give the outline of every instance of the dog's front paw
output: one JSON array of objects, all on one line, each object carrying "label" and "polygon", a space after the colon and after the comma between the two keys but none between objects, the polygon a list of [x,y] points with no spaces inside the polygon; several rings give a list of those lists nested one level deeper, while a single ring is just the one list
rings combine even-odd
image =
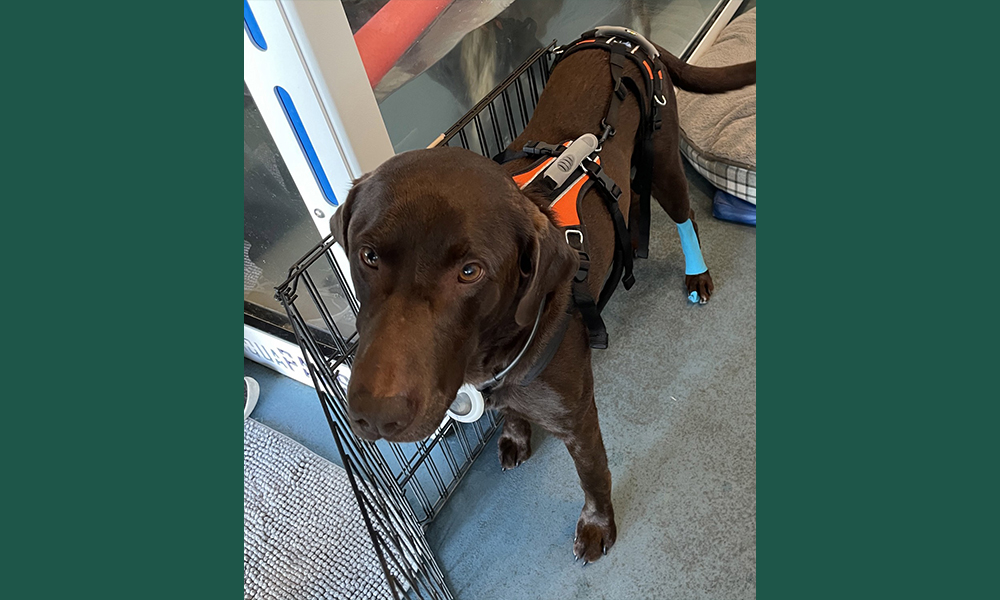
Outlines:
[{"label": "dog's front paw", "polygon": [[525,461],[531,456],[530,437],[519,437],[508,436],[505,431],[499,438],[498,442],[499,458],[501,466],[504,471],[515,468]]},{"label": "dog's front paw", "polygon": [[[685,283],[689,298],[702,304],[706,304],[714,291],[714,285],[709,270],[697,275],[685,275]],[[693,292],[697,292],[697,297],[694,296]]]},{"label": "dog's front paw", "polygon": [[584,559],[584,565],[594,562],[607,553],[615,543],[616,537],[616,528],[613,513],[609,515],[593,514],[588,515],[588,510],[585,508],[578,521],[576,529],[576,536],[574,542],[574,555],[577,560]]}]

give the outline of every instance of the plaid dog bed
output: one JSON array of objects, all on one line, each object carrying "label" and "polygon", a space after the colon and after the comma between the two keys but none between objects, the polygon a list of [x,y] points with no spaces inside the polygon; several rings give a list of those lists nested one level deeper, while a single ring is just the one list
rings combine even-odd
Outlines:
[{"label": "plaid dog bed", "polygon": [[699,151],[687,138],[682,132],[680,139],[680,150],[698,172],[719,189],[756,205],[756,173],[755,166],[739,164],[708,153]]},{"label": "plaid dog bed", "polygon": [[[680,150],[697,171],[718,188],[740,199],[756,205],[756,84],[722,94],[705,95],[681,91],[677,93],[678,111],[681,129]],[[700,67],[720,67],[754,60],[756,52],[756,9],[752,8],[729,23],[715,42],[697,62]]]}]

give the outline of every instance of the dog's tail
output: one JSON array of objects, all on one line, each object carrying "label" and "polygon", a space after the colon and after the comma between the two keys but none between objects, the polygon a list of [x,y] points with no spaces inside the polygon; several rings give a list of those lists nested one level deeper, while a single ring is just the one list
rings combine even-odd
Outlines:
[{"label": "dog's tail", "polygon": [[660,59],[667,68],[673,83],[682,89],[690,92],[706,94],[721,93],[741,88],[756,83],[756,61],[741,63],[724,67],[701,67],[689,64],[674,56],[657,45],[660,55]]}]

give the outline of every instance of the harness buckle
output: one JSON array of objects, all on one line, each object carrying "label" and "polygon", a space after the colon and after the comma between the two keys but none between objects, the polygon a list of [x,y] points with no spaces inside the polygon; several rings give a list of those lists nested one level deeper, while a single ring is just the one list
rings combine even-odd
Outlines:
[{"label": "harness buckle", "polygon": [[621,189],[617,184],[613,184],[613,185],[609,191],[615,202],[617,203],[622,193]]},{"label": "harness buckle", "polygon": [[616,129],[606,123],[606,119],[602,119],[601,124],[602,128],[602,132],[601,136],[599,140],[599,145],[602,145],[604,141],[610,137],[614,136],[616,132]]},{"label": "harness buckle", "polygon": [[[578,229],[567,229],[565,232],[565,237],[567,244],[578,251],[582,250],[584,241],[584,236],[582,231]],[[575,234],[579,237],[577,246],[572,242],[570,238],[570,234]]]}]

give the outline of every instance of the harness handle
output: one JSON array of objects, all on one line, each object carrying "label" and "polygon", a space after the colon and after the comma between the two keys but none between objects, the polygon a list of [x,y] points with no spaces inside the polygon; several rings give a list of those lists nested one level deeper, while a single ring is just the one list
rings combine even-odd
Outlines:
[{"label": "harness handle", "polygon": [[561,186],[571,174],[577,170],[584,159],[590,156],[598,146],[597,137],[591,133],[585,133],[568,146],[550,166],[545,169],[543,176],[550,180],[557,187]]},{"label": "harness handle", "polygon": [[659,52],[654,45],[643,36],[637,32],[628,28],[620,26],[599,26],[594,31],[598,37],[611,37],[618,36],[623,37],[640,45],[651,58],[655,58],[659,57]]}]

